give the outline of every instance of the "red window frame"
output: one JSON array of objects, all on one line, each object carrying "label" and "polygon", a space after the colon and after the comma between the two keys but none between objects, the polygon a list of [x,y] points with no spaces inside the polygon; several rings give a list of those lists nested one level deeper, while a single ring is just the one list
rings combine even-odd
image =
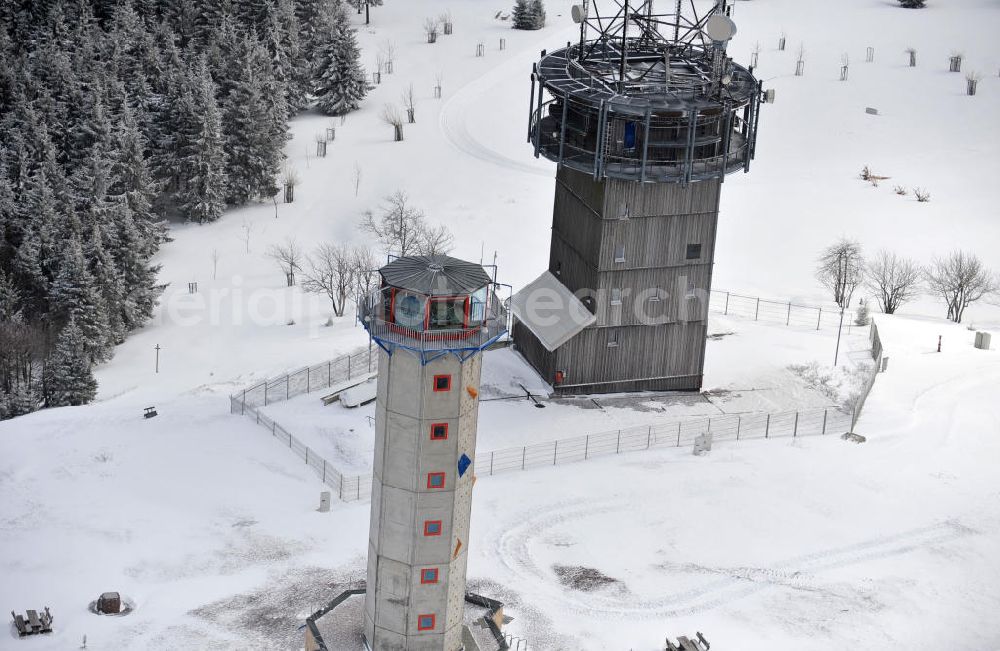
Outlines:
[{"label": "red window frame", "polygon": [[[449,423],[432,423],[430,429],[430,440],[435,441],[442,441],[448,439],[449,429]],[[436,431],[439,428],[443,428],[443,436],[437,436]]]},{"label": "red window frame", "polygon": [[[449,374],[443,374],[439,375],[433,375],[433,392],[447,392],[451,390],[452,382],[452,376]],[[445,379],[447,382],[447,386],[444,388],[439,388],[438,383],[440,379]]]},{"label": "red window frame", "polygon": [[[434,630],[436,626],[436,614],[419,614],[417,617],[417,631],[427,631]],[[429,623],[425,623],[427,619],[430,619]]]},{"label": "red window frame", "polygon": [[[443,529],[443,524],[441,520],[428,520],[424,522],[424,537],[430,537],[441,536]],[[435,533],[431,532],[430,527],[435,525],[437,526],[437,532]]]},{"label": "red window frame", "polygon": [[[439,490],[445,488],[446,480],[446,472],[432,472],[427,474],[427,488],[433,490]],[[436,479],[440,478],[440,485],[434,485]]]},{"label": "red window frame", "polygon": [[439,572],[438,568],[422,568],[420,571],[420,584],[437,584],[439,581]]}]

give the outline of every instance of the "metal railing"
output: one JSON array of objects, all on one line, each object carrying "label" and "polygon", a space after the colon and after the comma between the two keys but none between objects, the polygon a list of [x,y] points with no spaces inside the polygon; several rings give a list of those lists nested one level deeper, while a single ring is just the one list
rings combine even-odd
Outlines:
[{"label": "metal railing", "polygon": [[477,454],[474,467],[477,476],[486,476],[504,472],[583,461],[598,457],[661,448],[693,446],[695,439],[711,431],[713,443],[760,439],[793,438],[818,435],[841,434],[850,430],[851,413],[842,409],[832,408],[770,413],[736,414],[639,426]]},{"label": "metal railing", "polygon": [[[789,326],[808,327],[816,330],[841,327],[840,308],[813,306],[740,294],[723,290],[711,290],[711,291],[709,310],[719,313],[748,318],[758,321],[782,324]],[[844,316],[843,325],[848,335],[853,327],[858,327],[853,324],[853,316],[848,311]]]},{"label": "metal railing", "polygon": [[492,291],[488,291],[486,301],[473,309],[477,311],[475,325],[459,328],[408,328],[392,322],[387,317],[389,299],[386,289],[381,289],[365,297],[359,304],[358,318],[374,339],[419,352],[448,351],[476,351],[484,348],[501,337],[508,329],[508,313],[502,302]]},{"label": "metal railing", "polygon": [[853,430],[859,419],[863,408],[879,373],[883,372],[886,358],[880,336],[876,324],[872,321],[870,330],[871,354],[874,364],[869,372],[860,394],[853,407],[851,423],[851,429]]},{"label": "metal railing", "polygon": [[290,372],[281,376],[264,380],[233,394],[233,398],[239,397],[242,404],[253,405],[266,405],[322,389],[330,388],[335,384],[377,370],[377,357],[370,348]]}]

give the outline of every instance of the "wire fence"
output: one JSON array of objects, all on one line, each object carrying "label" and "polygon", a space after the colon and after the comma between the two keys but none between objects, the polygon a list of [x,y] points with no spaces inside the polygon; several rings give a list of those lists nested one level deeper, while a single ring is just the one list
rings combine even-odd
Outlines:
[{"label": "wire fence", "polygon": [[252,405],[266,405],[322,389],[331,388],[340,383],[345,382],[376,370],[378,358],[369,348],[345,356],[293,371],[279,377],[266,379],[237,393],[233,397],[239,396],[242,403]]},{"label": "wire fence", "polygon": [[[732,414],[638,426],[477,454],[473,469],[477,476],[491,476],[499,473],[583,461],[600,457],[660,448],[693,446],[698,437],[710,433],[713,442],[839,435],[853,430],[878,374],[884,370],[886,357],[877,328],[873,321],[870,331],[872,358],[875,362],[853,406],[848,408],[835,407],[768,413]],[[341,501],[355,501],[369,498],[372,490],[372,475],[346,475],[261,411],[261,407],[313,391],[330,388],[375,370],[377,359],[366,350],[263,381],[230,396],[231,411],[252,419],[305,462]],[[757,306],[785,305],[786,325],[799,325],[791,315],[795,308],[815,310],[819,316],[821,309],[769,301],[722,292],[727,300],[722,309],[733,308],[748,300],[754,300],[755,319],[773,319],[774,310]],[[823,316],[816,317],[821,328]]]},{"label": "wire fence", "polygon": [[[812,306],[774,300],[740,294],[722,290],[710,290],[709,311],[766,322],[783,324],[789,326],[807,327],[817,330],[828,328],[836,330],[841,327],[841,313],[839,308]],[[849,334],[854,325],[852,315],[845,312],[843,325]]]},{"label": "wire fence", "polygon": [[874,385],[878,374],[886,370],[888,362],[876,324],[872,321],[870,330],[871,354],[874,363],[869,372],[859,396],[855,402],[852,410],[851,429],[853,430],[857,423],[868,396]]}]

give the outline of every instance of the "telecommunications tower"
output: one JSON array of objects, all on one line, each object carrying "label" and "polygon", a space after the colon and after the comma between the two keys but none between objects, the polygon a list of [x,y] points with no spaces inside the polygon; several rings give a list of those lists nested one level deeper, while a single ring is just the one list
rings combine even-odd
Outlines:
[{"label": "telecommunications tower", "polygon": [[[579,40],[552,52],[543,51],[533,70],[528,137],[536,155],[558,163],[548,271],[513,298],[514,339],[523,356],[561,393],[602,393],[649,390],[698,390],[702,386],[708,309],[721,187],[726,174],[748,170],[754,156],[760,105],[773,100],[750,70],[734,63],[725,50],[737,27],[730,18],[732,0],[718,0],[701,14],[691,0],[620,0],[587,1],[573,8],[573,18],[580,25]],[[546,295],[544,310],[531,303]]]}]

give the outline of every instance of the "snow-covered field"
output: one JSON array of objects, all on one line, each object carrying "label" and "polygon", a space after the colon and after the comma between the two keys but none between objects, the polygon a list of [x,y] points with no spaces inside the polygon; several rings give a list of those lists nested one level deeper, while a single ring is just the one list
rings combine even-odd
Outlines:
[{"label": "snow-covered field", "polygon": [[[370,66],[381,43],[391,39],[399,52],[394,71],[346,123],[313,114],[296,119],[287,155],[302,179],[293,205],[262,204],[235,211],[213,226],[177,226],[159,258],[168,287],[155,321],[120,346],[113,361],[99,369],[100,401],[92,406],[45,411],[0,424],[0,602],[6,610],[52,607],[56,633],[23,642],[0,632],[0,649],[69,649],[87,635],[89,649],[295,649],[301,642],[301,619],[329,596],[330,584],[359,577],[364,569],[368,504],[336,504],[329,514],[315,513],[321,485],[305,466],[246,420],[228,415],[227,394],[255,380],[346,352],[367,341],[350,315],[327,327],[328,305],[284,284],[282,274],[263,252],[291,235],[307,247],[322,241],[361,242],[359,214],[397,188],[456,234],[456,255],[472,259],[497,254],[501,280],[520,287],[546,266],[555,166],[532,158],[525,140],[530,65],[540,51],[572,39],[567,0],[548,1],[549,28],[535,33],[514,32],[492,17],[501,7],[474,0],[387,0],[360,35]],[[539,649],[657,649],[665,637],[703,632],[719,650],[935,649],[1000,650],[1000,474],[1000,357],[971,349],[971,331],[930,318],[879,318],[891,365],[878,379],[858,428],[866,444],[818,438],[725,445],[698,459],[685,450],[659,451],[489,478],[477,484],[469,567],[475,587],[508,603],[512,631]],[[762,116],[758,157],[750,174],[726,180],[714,285],[755,294],[823,301],[811,272],[817,251],[841,234],[858,238],[869,251],[885,246],[925,261],[958,246],[976,252],[993,268],[1000,268],[1000,222],[996,221],[1000,99],[999,7],[994,0],[932,0],[924,11],[904,11],[888,0],[758,0],[736,3],[733,57],[746,63],[756,40],[762,44],[759,72],[779,98]],[[754,411],[826,399],[788,370],[790,365],[830,364],[830,335],[712,316],[715,333],[735,332],[710,343],[706,374],[709,398],[664,409]],[[544,411],[519,402],[483,403],[482,434],[485,449],[608,429],[661,417],[642,402],[598,410],[551,403]],[[407,126],[405,143],[394,143],[377,114],[412,82],[418,94],[417,124]],[[127,618],[97,618],[85,607],[106,590],[119,590],[137,606]],[[977,97],[964,96],[964,76],[946,72],[951,50],[965,51],[965,68],[984,72]],[[419,24],[448,8],[456,33],[428,46]],[[603,586],[586,591],[565,585],[566,567],[592,568],[608,578]],[[314,428],[339,427],[314,397],[309,409],[283,404]],[[498,394],[510,390],[516,360],[499,359],[487,376]],[[334,123],[338,130],[326,159],[315,159],[314,135]],[[928,188],[933,200],[925,205],[891,192],[894,184]],[[979,325],[1000,324],[996,307],[971,307],[968,318]],[[856,178],[865,163],[892,179],[875,188]],[[928,298],[906,311],[940,316],[945,310]],[[806,76],[792,76],[799,43],[806,48]],[[836,81],[845,51],[852,61],[849,82]],[[907,46],[918,48],[919,67],[904,67]],[[443,75],[444,99],[431,98],[437,74]],[[161,416],[143,421],[141,408],[156,404]],[[350,447],[360,469],[365,438]],[[788,35],[787,51],[774,50],[781,30]],[[363,172],[358,196],[354,191],[355,163]],[[868,45],[876,47],[875,63],[863,63]],[[154,374],[155,346],[160,345],[160,373]],[[213,280],[212,250],[221,255]],[[864,345],[852,339],[847,358]]]}]

